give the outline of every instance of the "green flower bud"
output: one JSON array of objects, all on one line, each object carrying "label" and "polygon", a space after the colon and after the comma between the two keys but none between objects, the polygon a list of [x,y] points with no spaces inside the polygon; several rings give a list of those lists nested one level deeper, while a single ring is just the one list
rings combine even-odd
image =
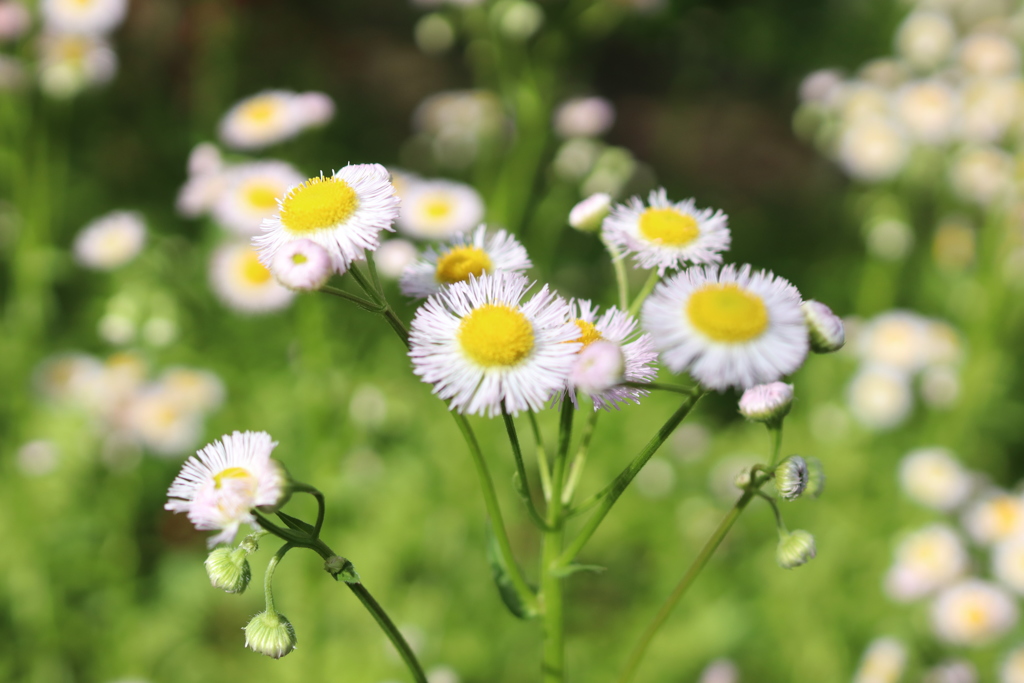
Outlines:
[{"label": "green flower bud", "polygon": [[811,350],[817,353],[829,353],[839,350],[845,343],[845,335],[844,326],[841,319],[833,313],[827,305],[814,300],[807,300],[800,305],[804,313],[809,335]]},{"label": "green flower bud", "polygon": [[233,549],[226,547],[218,547],[211,551],[205,562],[205,567],[212,585],[228,593],[241,593],[245,591],[251,578],[251,569],[246,557],[247,553],[244,548]]},{"label": "green flower bud", "polygon": [[276,612],[269,612],[265,611],[253,617],[245,628],[246,646],[258,653],[266,655],[276,659],[283,657],[294,649],[297,641],[294,629],[286,617]]},{"label": "green flower bud", "polygon": [[812,498],[818,498],[824,489],[826,479],[821,462],[817,458],[809,457],[806,460],[808,472],[808,479],[806,488],[804,492],[805,495]]},{"label": "green flower bud", "polygon": [[808,467],[806,461],[800,456],[794,455],[785,459],[775,470],[775,480],[776,488],[781,496],[786,500],[793,501],[806,491],[808,481]]},{"label": "green flower bud", "polygon": [[780,567],[790,569],[804,564],[815,557],[816,553],[814,538],[809,532],[801,530],[782,533],[776,550],[776,559]]}]

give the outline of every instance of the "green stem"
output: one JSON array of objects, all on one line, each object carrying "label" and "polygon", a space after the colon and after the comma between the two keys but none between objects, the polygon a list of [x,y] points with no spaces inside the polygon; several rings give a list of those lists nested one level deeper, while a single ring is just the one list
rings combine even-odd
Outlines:
[{"label": "green stem", "polygon": [[651,271],[650,275],[640,291],[635,298],[629,308],[630,315],[636,316],[647,297],[653,290],[660,279],[659,271],[656,269]]},{"label": "green stem", "polygon": [[770,435],[771,443],[771,459],[768,467],[767,472],[771,473],[779,461],[781,451],[782,435],[782,422],[781,420],[774,424],[770,423],[767,426]]},{"label": "green stem", "polygon": [[628,286],[628,279],[623,255],[615,245],[606,239],[602,233],[601,241],[609,253],[616,277],[619,306],[621,310],[625,311],[629,309]]},{"label": "green stem", "polygon": [[323,495],[319,490],[312,486],[307,484],[297,482],[293,482],[291,488],[293,492],[302,492],[310,494],[317,500],[318,506],[318,512],[312,536],[315,538],[319,538],[325,516],[325,500]]},{"label": "green stem", "polygon": [[550,529],[544,532],[541,563],[541,592],[543,608],[543,629],[544,635],[542,673],[544,683],[562,683],[564,679],[564,613],[563,578],[558,571],[558,562],[564,539],[564,520],[562,514],[562,495],[566,466],[566,459],[571,439],[572,425],[575,408],[569,400],[562,402],[558,447],[553,465],[552,482],[552,496],[547,511],[547,519]]},{"label": "green stem", "polygon": [[513,419],[508,413],[503,403],[502,405],[502,414],[512,449],[520,482],[517,490],[525,505],[531,518],[540,529],[549,529],[547,523],[537,510],[533,501],[522,456],[519,440]]},{"label": "green stem", "polygon": [[578,536],[571,542],[557,562],[558,567],[564,567],[572,561],[591,537],[624,490],[628,487],[637,474],[688,414],[703,394],[698,393],[689,396],[634,459],[601,494],[599,507],[588,520]]},{"label": "green stem", "polygon": [[652,382],[623,382],[620,386],[639,389],[655,391],[663,391],[687,395],[693,395],[700,392],[699,388],[665,384]]},{"label": "green stem", "polygon": [[367,267],[370,274],[374,289],[380,295],[382,299],[385,298],[382,285],[381,284],[373,257],[372,251],[366,250],[366,255]]},{"label": "green stem", "polygon": [[374,598],[362,583],[345,583],[356,596],[377,622],[394,646],[410,671],[416,683],[427,683],[427,678],[415,655],[401,633],[382,607]]},{"label": "green stem", "polygon": [[536,454],[541,481],[543,495],[546,502],[551,500],[552,491],[551,472],[546,453],[546,451],[535,413],[531,409],[528,414],[535,440],[536,446]]},{"label": "green stem", "polygon": [[755,489],[751,488],[744,492],[707,541],[685,574],[642,635],[632,651],[622,674],[618,679],[618,683],[628,683],[632,680],[653,637],[703,569],[713,554],[754,495]]},{"label": "green stem", "polygon": [[379,304],[362,298],[340,289],[329,285],[323,285],[318,291],[343,299],[352,303],[369,312],[382,313],[382,308]]},{"label": "green stem", "polygon": [[281,546],[271,559],[266,570],[264,583],[265,603],[265,611],[269,613],[276,613],[272,588],[272,582],[274,574],[279,563],[286,553],[296,546],[286,541],[285,545]]},{"label": "green stem", "polygon": [[586,463],[589,447],[600,411],[593,410],[584,428],[579,447],[570,467],[568,481],[564,488],[562,495],[563,507],[570,504]]},{"label": "green stem", "polygon": [[513,553],[491,476],[488,469],[478,442],[465,416],[455,412],[451,412],[469,448],[480,483],[486,509],[507,571],[514,587],[521,601],[533,613],[539,609],[537,597],[526,581]]}]

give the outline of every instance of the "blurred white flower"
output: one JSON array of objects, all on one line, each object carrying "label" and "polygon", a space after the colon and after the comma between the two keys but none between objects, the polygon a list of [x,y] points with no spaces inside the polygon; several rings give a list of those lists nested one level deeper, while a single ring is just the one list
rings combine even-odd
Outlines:
[{"label": "blurred white flower", "polygon": [[418,256],[417,247],[410,241],[400,238],[392,238],[382,242],[374,254],[374,260],[380,276],[393,280],[399,279],[407,268],[415,262]]},{"label": "blurred white flower", "polygon": [[1016,535],[997,542],[992,551],[992,572],[995,579],[1019,594],[1024,594],[1024,536]]},{"label": "blurred white flower", "polygon": [[968,565],[967,551],[959,536],[953,528],[944,524],[934,524],[907,535],[898,546],[894,563],[886,575],[885,582],[886,592],[894,599],[901,602],[916,600],[951,582],[966,572]]},{"label": "blurred white flower", "polygon": [[740,679],[740,674],[738,666],[731,660],[722,658],[712,661],[703,669],[697,683],[739,683]]},{"label": "blurred white flower", "polygon": [[933,79],[911,82],[902,86],[894,95],[894,108],[903,126],[914,139],[927,144],[941,144],[949,139],[956,127],[959,101],[955,92],[948,84],[940,80]]},{"label": "blurred white flower", "polygon": [[105,39],[88,35],[56,34],[43,34],[40,40],[40,53],[38,66],[40,88],[49,96],[59,99],[73,97],[87,87],[108,83],[116,74],[118,63],[116,54]]},{"label": "blurred white flower", "polygon": [[1004,634],[1015,625],[1018,619],[1018,608],[1012,596],[1003,589],[994,584],[974,578],[968,578],[944,589],[936,598],[931,608],[931,618],[933,629],[939,638],[953,645],[970,646],[984,645]]},{"label": "blurred white flower", "polygon": [[260,227],[263,221],[277,213],[279,208],[278,202],[286,196],[291,189],[306,180],[305,176],[290,164],[275,159],[237,164],[227,169],[223,175],[223,185],[212,208],[213,217],[223,227],[242,236],[254,236],[260,234]]},{"label": "blurred white flower", "polygon": [[962,521],[964,527],[975,541],[982,545],[989,545],[1013,536],[1024,535],[1024,498],[1017,494],[999,491],[989,491],[965,510]]},{"label": "blurred white flower", "polygon": [[963,468],[952,452],[945,448],[931,447],[911,451],[901,460],[899,471],[900,483],[904,493],[914,501],[939,511],[950,511],[960,506],[970,495],[974,487],[972,475]]},{"label": "blurred white flower", "polygon": [[474,188],[463,183],[442,179],[411,181],[401,197],[402,203],[396,224],[400,232],[407,236],[419,239],[446,240],[477,227],[483,219],[485,209],[482,197]]},{"label": "blurred white flower", "polygon": [[116,28],[123,20],[127,10],[127,0],[41,0],[40,9],[45,28],[50,31],[73,34],[103,35]]},{"label": "blurred white flower", "polygon": [[916,9],[905,18],[896,31],[896,51],[915,67],[925,70],[934,68],[944,61],[951,53],[956,37],[955,25],[948,15],[940,11],[925,9]]},{"label": "blurred white flower", "polygon": [[876,638],[869,644],[862,657],[858,668],[853,678],[853,683],[898,683],[906,667],[907,653],[905,646],[898,640],[888,637]]},{"label": "blurred white flower", "polygon": [[908,158],[910,149],[905,132],[891,121],[882,117],[863,117],[847,123],[840,135],[838,146],[838,157],[841,164],[848,174],[857,179],[872,182],[886,180],[895,176],[904,166]]},{"label": "blurred white flower", "polygon": [[32,16],[24,3],[18,0],[3,0],[0,4],[0,42],[13,41],[23,36],[31,26]]},{"label": "blurred white flower", "polygon": [[1000,669],[999,683],[1024,683],[1024,647],[1018,647],[1009,652]]},{"label": "blurred white flower", "polygon": [[856,420],[869,429],[880,431],[890,429],[902,423],[909,415],[913,406],[912,396],[909,379],[904,373],[882,365],[870,365],[861,369],[855,376],[848,387],[847,396],[849,407]]},{"label": "blurred white flower", "polygon": [[930,360],[928,353],[929,348],[928,319],[912,311],[902,310],[893,310],[881,314],[864,324],[857,333],[855,347],[858,354],[865,362],[886,367],[906,373],[916,372],[924,367]]},{"label": "blurred white flower", "polygon": [[1022,86],[1020,79],[1016,77],[978,78],[968,81],[962,88],[960,100],[959,135],[966,142],[979,143],[995,143],[1002,139],[1016,120],[1021,110]]},{"label": "blurred white flower", "polygon": [[556,108],[553,121],[556,134],[563,138],[594,138],[602,136],[610,130],[615,120],[615,110],[610,101],[601,97],[580,97],[565,101]]},{"label": "blurred white flower", "polygon": [[85,267],[97,270],[113,270],[131,261],[141,252],[146,240],[146,227],[142,216],[139,212],[118,210],[104,215],[94,220],[81,229],[75,238],[72,248],[75,260]]},{"label": "blurred white flower", "polygon": [[57,467],[59,459],[59,453],[56,445],[51,441],[42,439],[27,442],[18,449],[15,456],[18,469],[24,474],[30,476],[43,476],[53,471]]},{"label": "blurred white flower", "polygon": [[964,37],[959,46],[959,62],[967,71],[975,75],[986,76],[1001,76],[1019,71],[1020,66],[1020,50],[1012,40],[1004,36],[995,33],[979,31]]},{"label": "blurred white flower", "polygon": [[955,192],[963,199],[985,206],[992,204],[1004,198],[1011,189],[1014,166],[1013,158],[1001,149],[989,146],[965,147],[954,157],[950,172],[950,181]]},{"label": "blurred white flower", "polygon": [[922,683],[975,683],[979,680],[977,670],[971,662],[962,659],[948,660],[930,668],[925,674]]},{"label": "blurred white flower", "polygon": [[295,294],[279,283],[268,268],[261,263],[254,248],[246,242],[230,242],[222,245],[215,250],[211,258],[209,273],[209,279],[213,292],[224,305],[235,310],[246,313],[260,313],[276,311],[289,306]]}]

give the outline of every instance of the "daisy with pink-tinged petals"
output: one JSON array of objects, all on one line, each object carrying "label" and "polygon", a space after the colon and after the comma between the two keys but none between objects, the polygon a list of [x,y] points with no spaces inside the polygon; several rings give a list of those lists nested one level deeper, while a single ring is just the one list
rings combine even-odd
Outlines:
[{"label": "daisy with pink-tinged petals", "polygon": [[291,290],[304,291],[314,291],[319,289],[325,284],[332,274],[330,258],[326,251],[319,245],[309,240],[299,239],[288,243],[278,250],[271,267],[271,271],[280,283]]},{"label": "daisy with pink-tinged petals", "polygon": [[241,524],[249,524],[258,529],[253,509],[257,508],[272,511],[284,504],[290,495],[288,476],[282,466],[270,457],[277,444],[266,432],[234,432],[210,444],[188,459],[168,490],[169,501],[164,508],[176,512],[184,512],[198,530],[221,530],[218,534],[209,539],[208,546],[232,542]]},{"label": "daisy with pink-tinged petals", "polygon": [[[647,395],[647,391],[632,387],[609,385],[599,388],[608,379],[600,380],[598,371],[602,368],[608,372],[614,364],[612,355],[605,350],[588,351],[591,346],[600,342],[608,342],[618,347],[621,357],[620,379],[612,384],[624,382],[650,382],[656,377],[657,371],[654,366],[657,357],[651,337],[647,334],[637,335],[637,319],[613,306],[598,316],[598,309],[586,300],[575,300],[570,303],[572,316],[578,329],[578,340],[582,345],[578,360],[567,387],[569,399],[578,406],[577,389],[584,391],[591,396],[595,409],[619,409],[619,403],[638,403],[641,397]],[[583,384],[577,384],[573,378],[582,378]]]},{"label": "daisy with pink-tinged petals", "polygon": [[466,414],[496,416],[504,410],[513,415],[525,410],[540,410],[549,399],[564,388],[577,357],[579,329],[571,320],[568,304],[545,286],[528,301],[522,302],[530,282],[523,274],[509,272],[497,272],[454,284],[429,298],[417,312],[411,324],[409,342],[414,371],[423,381],[434,385],[434,393],[450,403],[450,409]]}]

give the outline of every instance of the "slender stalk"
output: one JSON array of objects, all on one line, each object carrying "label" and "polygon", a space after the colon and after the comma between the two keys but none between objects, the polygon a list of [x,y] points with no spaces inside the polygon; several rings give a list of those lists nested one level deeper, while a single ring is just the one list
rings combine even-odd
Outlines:
[{"label": "slender stalk", "polygon": [[564,520],[562,514],[562,493],[566,468],[566,458],[571,440],[572,425],[575,409],[571,402],[566,400],[562,403],[558,447],[553,464],[552,481],[552,496],[547,511],[547,519],[550,529],[545,531],[542,546],[541,569],[541,589],[542,593],[544,642],[543,646],[542,677],[544,683],[562,683],[564,679],[564,613],[563,578],[557,571],[564,538]]},{"label": "slender stalk", "polygon": [[281,546],[269,562],[264,578],[265,610],[270,613],[276,613],[272,588],[272,582],[274,574],[279,563],[286,553],[296,546],[286,541],[285,545]]},{"label": "slender stalk", "polygon": [[755,489],[749,488],[742,495],[720,523],[671,594],[640,638],[632,651],[622,674],[618,679],[618,683],[628,683],[632,680],[653,637],[705,566],[726,535],[755,494]]},{"label": "slender stalk", "polygon": [[671,392],[686,395],[692,395],[700,391],[699,388],[651,382],[624,382],[620,385],[625,387],[647,390]]},{"label": "slender stalk", "polygon": [[355,295],[335,287],[328,285],[323,285],[318,291],[346,300],[369,312],[382,313],[382,307],[378,304]]},{"label": "slender stalk", "polygon": [[651,271],[647,280],[640,291],[635,298],[629,308],[629,313],[635,317],[639,311],[641,306],[660,279],[660,276],[657,269]]},{"label": "slender stalk", "polygon": [[502,408],[502,414],[512,449],[520,482],[520,494],[531,518],[541,530],[550,528],[547,523],[537,510],[534,504],[530,490],[525,467],[523,461],[520,445],[515,425],[513,419],[508,413],[503,403]]},{"label": "slender stalk", "polygon": [[537,422],[535,413],[531,409],[528,413],[533,433],[535,438],[536,450],[536,454],[541,481],[543,495],[546,502],[550,502],[552,493],[551,473],[542,436]]},{"label": "slender stalk", "polygon": [[370,613],[395,647],[412,675],[416,683],[427,683],[427,678],[414,653],[397,627],[389,617],[382,607],[374,598],[362,583],[345,583]]},{"label": "slender stalk", "polygon": [[302,492],[311,494],[317,500],[318,506],[318,512],[312,536],[315,538],[319,538],[325,516],[325,500],[323,494],[317,489],[311,485],[295,482],[290,486],[294,492]]},{"label": "slender stalk", "polygon": [[584,428],[579,447],[570,467],[568,480],[562,493],[562,502],[564,507],[570,504],[586,463],[589,447],[600,411],[593,409]]},{"label": "slender stalk", "polygon": [[616,277],[619,306],[621,310],[625,311],[629,309],[628,286],[628,280],[623,255],[615,245],[606,239],[602,233],[601,241],[609,253]]},{"label": "slender stalk", "polygon": [[515,559],[497,498],[494,485],[478,442],[465,416],[452,411],[452,414],[469,448],[480,483],[485,505],[500,551],[511,581],[521,601],[531,611],[535,612],[539,609],[537,597],[526,581],[521,569]]},{"label": "slender stalk", "polygon": [[373,253],[370,249],[365,252],[366,256],[367,266],[375,290],[384,298],[383,288],[380,281],[374,259],[373,258]]},{"label": "slender stalk", "polygon": [[562,554],[557,563],[560,568],[569,564],[576,556],[591,537],[624,490],[628,487],[637,474],[688,414],[703,394],[699,393],[689,396],[634,459],[605,490],[600,499],[599,507],[587,521],[580,533],[569,545]]},{"label": "slender stalk", "polygon": [[781,420],[776,424],[768,424],[767,426],[771,441],[771,457],[767,471],[772,472],[779,461],[781,451],[782,435],[782,424]]}]

